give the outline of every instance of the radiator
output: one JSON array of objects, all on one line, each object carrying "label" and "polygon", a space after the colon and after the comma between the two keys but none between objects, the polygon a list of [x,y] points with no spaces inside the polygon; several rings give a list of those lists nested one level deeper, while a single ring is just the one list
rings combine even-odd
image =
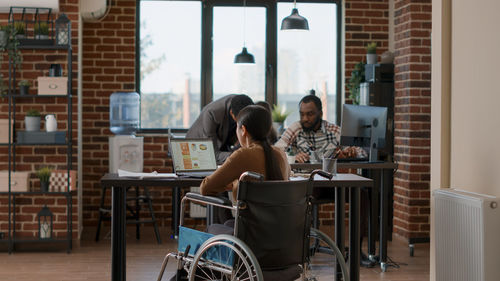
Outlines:
[{"label": "radiator", "polygon": [[435,234],[436,270],[436,281],[495,281],[500,280],[500,228],[500,215],[499,198],[455,189],[440,189],[433,192],[435,216],[434,224]]},{"label": "radiator", "polygon": [[[206,207],[201,205],[190,202],[190,211],[189,216],[192,218],[205,218],[206,216]],[[192,192],[198,192],[199,194],[200,189],[199,187],[191,187],[190,190]]]}]

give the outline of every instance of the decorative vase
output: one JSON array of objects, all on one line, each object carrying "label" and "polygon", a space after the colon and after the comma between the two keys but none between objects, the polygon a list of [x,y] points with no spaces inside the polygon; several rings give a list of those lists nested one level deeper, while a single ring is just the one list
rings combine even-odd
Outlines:
[{"label": "decorative vase", "polygon": [[19,86],[19,94],[22,95],[29,95],[29,86],[27,85],[21,85],[23,86]]},{"label": "decorative vase", "polygon": [[45,125],[47,133],[48,132],[53,132],[57,130],[57,122],[54,114],[49,114],[45,116],[45,121],[46,119]]},{"label": "decorative vase", "polygon": [[41,186],[40,188],[41,192],[48,192],[49,190],[49,181],[40,181],[40,186]]},{"label": "decorative vase", "polygon": [[41,118],[38,116],[27,116],[26,115],[25,120],[26,131],[39,131],[40,129],[40,122]]},{"label": "decorative vase", "polygon": [[278,134],[278,136],[281,136],[284,131],[284,123],[282,122],[273,122],[273,126],[276,131]]},{"label": "decorative vase", "polygon": [[366,55],[367,59],[367,64],[376,64],[377,62],[377,54],[368,54]]}]

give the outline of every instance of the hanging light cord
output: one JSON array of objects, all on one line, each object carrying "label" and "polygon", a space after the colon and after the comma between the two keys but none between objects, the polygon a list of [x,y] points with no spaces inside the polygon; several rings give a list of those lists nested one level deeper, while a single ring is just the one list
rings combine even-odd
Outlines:
[{"label": "hanging light cord", "polygon": [[296,0],[294,0],[294,10],[296,7]]},{"label": "hanging light cord", "polygon": [[246,0],[242,1],[244,2],[243,19],[243,47],[246,47]]}]

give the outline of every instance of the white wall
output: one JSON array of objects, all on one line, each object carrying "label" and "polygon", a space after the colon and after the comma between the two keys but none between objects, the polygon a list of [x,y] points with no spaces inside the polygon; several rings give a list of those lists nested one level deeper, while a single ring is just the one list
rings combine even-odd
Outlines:
[{"label": "white wall", "polygon": [[498,21],[500,9],[500,0],[483,0],[475,1],[453,0],[452,4],[451,27],[451,47],[452,51],[451,66],[451,170],[450,178],[451,186],[477,192],[500,196],[500,25]]},{"label": "white wall", "polygon": [[[497,20],[500,9],[500,0],[479,0],[475,1],[459,0],[432,0],[432,102],[431,125],[431,189],[453,187],[491,195],[500,196],[500,25]],[[431,206],[431,280],[435,280],[434,253],[434,233],[432,225],[434,211]]]}]

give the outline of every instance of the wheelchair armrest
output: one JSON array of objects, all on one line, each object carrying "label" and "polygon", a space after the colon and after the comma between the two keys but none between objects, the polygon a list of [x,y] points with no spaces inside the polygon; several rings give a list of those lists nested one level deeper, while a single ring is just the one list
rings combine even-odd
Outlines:
[{"label": "wheelchair armrest", "polygon": [[330,173],[320,169],[317,169],[311,172],[309,180],[313,180],[315,175],[317,174],[321,176],[330,180],[331,180],[333,176],[334,175]]},{"label": "wheelchair armrest", "polygon": [[189,192],[184,195],[189,199],[194,200],[200,203],[215,204],[219,205],[232,206],[232,202],[227,198],[218,197],[214,196],[207,196],[194,192]]}]

